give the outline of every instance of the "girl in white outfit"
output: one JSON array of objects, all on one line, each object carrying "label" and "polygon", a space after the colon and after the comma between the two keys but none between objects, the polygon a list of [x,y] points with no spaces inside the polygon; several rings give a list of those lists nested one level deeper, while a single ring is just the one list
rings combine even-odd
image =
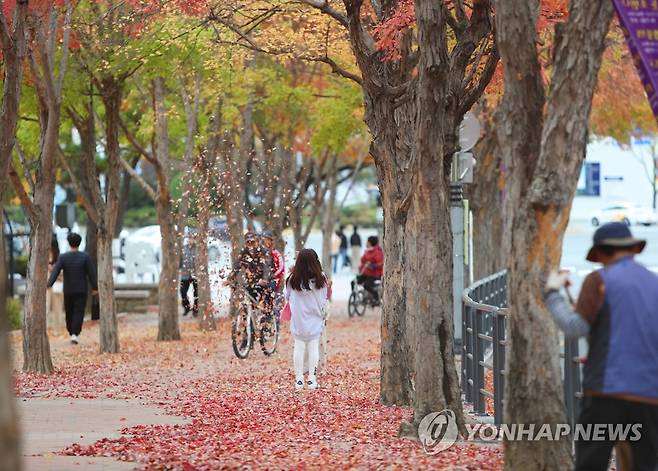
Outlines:
[{"label": "girl in white outfit", "polygon": [[318,389],[316,374],[319,358],[319,343],[324,327],[324,321],[323,310],[326,304],[328,283],[321,266],[317,253],[311,249],[304,249],[299,252],[294,268],[286,283],[286,298],[291,308],[291,333],[294,339],[294,348],[293,357],[295,376],[295,388],[300,391],[304,386],[304,360],[305,350],[308,349],[309,371],[307,384],[309,389]]}]

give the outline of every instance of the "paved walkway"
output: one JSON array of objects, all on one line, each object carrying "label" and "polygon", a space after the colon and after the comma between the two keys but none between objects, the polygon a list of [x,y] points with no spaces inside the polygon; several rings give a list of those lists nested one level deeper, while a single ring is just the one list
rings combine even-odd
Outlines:
[{"label": "paved walkway", "polygon": [[58,456],[55,453],[72,444],[90,445],[103,438],[120,438],[122,428],[138,425],[166,425],[187,424],[186,420],[179,417],[166,416],[161,409],[146,406],[135,400],[87,399],[56,399],[26,398],[18,400],[22,428],[24,432],[23,449],[26,471],[62,471],[71,469],[121,471],[135,469],[135,463],[118,462],[115,458]]}]

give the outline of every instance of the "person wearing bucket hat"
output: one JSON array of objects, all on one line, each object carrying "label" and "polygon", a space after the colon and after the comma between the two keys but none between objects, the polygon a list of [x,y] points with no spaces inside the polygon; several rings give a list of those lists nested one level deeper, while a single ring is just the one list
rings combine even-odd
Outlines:
[{"label": "person wearing bucket hat", "polygon": [[[587,260],[603,264],[602,268],[589,274],[584,281],[574,310],[558,291],[568,284],[568,274],[554,271],[549,275],[545,291],[545,302],[556,323],[568,338],[588,336],[589,346],[588,356],[583,369],[583,399],[578,423],[585,427],[597,424],[613,424],[623,426],[641,424],[639,439],[629,440],[634,470],[654,471],[658,469],[658,276],[633,259],[646,247],[646,240],[634,238],[628,226],[622,223],[609,223],[599,228],[594,234],[592,246],[586,256]],[[604,440],[576,440],[576,470],[606,470],[613,446],[617,440],[611,436]]]}]

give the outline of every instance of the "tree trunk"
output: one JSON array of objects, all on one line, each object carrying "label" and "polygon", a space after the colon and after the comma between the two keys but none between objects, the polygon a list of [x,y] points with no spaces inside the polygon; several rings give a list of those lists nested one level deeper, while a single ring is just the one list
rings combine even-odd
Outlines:
[{"label": "tree trunk", "polygon": [[5,244],[0,242],[0,301],[0,349],[0,471],[20,471],[22,464],[22,459],[20,447],[20,433],[15,406],[15,399],[13,391],[12,371],[13,369],[10,356],[10,346],[8,334],[8,326],[6,308],[6,283],[7,277],[5,259]]},{"label": "tree trunk", "polygon": [[485,123],[485,133],[475,149],[477,163],[474,169],[474,183],[468,187],[469,203],[473,213],[473,258],[470,263],[474,266],[474,278],[477,280],[493,274],[504,269],[506,265],[500,249],[503,237],[503,203],[500,185],[502,171],[499,154],[496,150],[496,134],[491,123]]},{"label": "tree trunk", "polygon": [[[214,307],[211,296],[208,249],[208,228],[209,214],[208,205],[203,205],[199,213],[199,230],[196,243],[197,249],[197,255],[196,259],[197,263],[196,270],[196,274],[198,286],[199,302],[199,325],[202,331],[216,330]],[[209,185],[203,189],[209,192]]]},{"label": "tree trunk", "polygon": [[34,200],[34,219],[31,224],[30,245],[30,254],[27,273],[27,288],[26,292],[23,322],[23,350],[24,358],[23,371],[51,374],[53,370],[46,324],[46,297],[48,274],[46,262],[49,256],[49,252],[52,239],[52,220],[54,189],[55,183],[54,148],[49,156],[45,148],[42,154],[42,166],[37,176]]},{"label": "tree trunk", "polygon": [[[6,44],[2,41],[4,67],[2,108],[0,112],[0,194],[5,195],[6,176],[9,172],[9,166],[16,137],[16,127],[19,115],[20,94],[22,85],[22,71],[26,37],[24,29],[28,6],[27,2],[19,2],[14,20],[14,36],[11,44]],[[7,334],[8,326],[6,311],[6,283],[7,277],[5,261],[4,239],[0,246],[0,471],[19,471],[23,468],[20,444],[20,433],[15,407],[15,400],[13,392],[12,369],[9,339]],[[3,205],[3,199],[0,197],[0,212]],[[8,21],[2,21],[3,25],[8,25]],[[5,20],[3,11],[0,15]]]},{"label": "tree trunk", "polygon": [[112,243],[112,235],[107,229],[100,229],[98,232],[97,242],[98,250],[98,283],[99,303],[101,308],[100,323],[100,351],[103,353],[117,353],[119,350],[119,344],[115,302],[114,295]]},{"label": "tree trunk", "polygon": [[156,123],[155,153],[157,161],[155,166],[158,185],[156,208],[161,236],[161,248],[162,264],[159,281],[159,318],[158,341],[180,340],[180,334],[178,318],[178,288],[179,284],[178,269],[180,257],[179,237],[176,225],[176,218],[169,190],[170,178],[169,140],[167,112],[165,104],[165,87],[163,78],[158,77],[153,80],[154,100]]},{"label": "tree trunk", "polygon": [[[106,76],[102,82],[102,97],[105,110],[105,121],[106,143],[108,158],[108,166],[106,170],[106,197],[104,203],[101,196],[96,167],[94,161],[88,161],[88,179],[90,186],[93,184],[94,197],[99,214],[99,226],[97,242],[98,246],[99,265],[98,270],[99,278],[100,330],[100,352],[115,353],[119,351],[118,326],[116,316],[116,307],[114,301],[114,287],[112,255],[112,242],[119,213],[119,193],[121,166],[120,160],[119,129],[119,117],[122,93],[122,86],[111,76]],[[93,117],[93,109],[90,104],[89,115]]]},{"label": "tree trunk", "polygon": [[[124,170],[121,174],[121,186],[119,194],[118,210],[116,226],[113,233],[114,238],[119,238],[124,226],[125,213],[127,209],[129,194],[130,193],[131,181],[130,175]],[[135,168],[140,158],[135,158],[130,162],[133,168]]]},{"label": "tree trunk", "polygon": [[336,217],[335,210],[337,187],[337,156],[333,155],[330,159],[329,171],[328,192],[328,197],[325,204],[324,214],[322,228],[322,265],[326,275],[331,279],[333,274],[332,259],[332,240],[335,230]]},{"label": "tree trunk", "polygon": [[[547,106],[544,101],[544,90],[536,48],[536,22],[539,2],[521,3],[510,0],[498,0],[496,4],[496,32],[505,72],[505,95],[501,107],[498,134],[503,160],[509,172],[506,184],[505,248],[509,254],[508,297],[511,314],[508,318],[508,349],[506,355],[506,386],[505,423],[559,424],[565,421],[558,340],[555,325],[541,300],[546,272],[559,266],[563,237],[586,148],[588,119],[607,32],[613,9],[612,3],[605,0],[575,0],[570,3],[569,21],[557,28],[552,79]],[[523,441],[505,441],[505,469],[522,470],[529,469],[544,470],[572,468],[570,441]]]},{"label": "tree trunk", "polygon": [[179,283],[178,270],[180,254],[178,243],[178,237],[175,228],[173,209],[170,204],[166,204],[161,200],[156,205],[162,241],[162,266],[159,281],[159,319],[158,340],[180,340],[180,334],[178,318],[178,287]]},{"label": "tree trunk", "polygon": [[388,190],[387,183],[384,179],[380,179],[380,188],[384,213],[384,229],[383,246],[385,251],[384,266],[384,271],[386,275],[381,319],[380,400],[385,405],[411,405],[413,394],[411,381],[412,373],[410,353],[408,342],[406,297],[405,266],[409,261],[405,258],[406,246],[406,235],[405,226],[394,219],[392,192]]},{"label": "tree trunk", "polygon": [[47,110],[43,108],[42,135],[40,163],[37,174],[33,204],[33,217],[31,222],[30,249],[27,277],[27,287],[23,323],[23,349],[24,359],[23,370],[48,374],[52,373],[53,369],[47,332],[46,311],[46,297],[48,273],[44,262],[48,260],[52,237],[52,224],[56,170],[55,166],[59,143],[58,144],[60,121],[60,104],[52,97],[55,102],[47,104]]}]

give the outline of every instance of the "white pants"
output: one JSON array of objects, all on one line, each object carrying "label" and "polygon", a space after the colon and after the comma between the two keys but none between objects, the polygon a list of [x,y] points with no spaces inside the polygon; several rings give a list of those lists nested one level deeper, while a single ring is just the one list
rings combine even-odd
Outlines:
[{"label": "white pants", "polygon": [[304,381],[304,358],[306,349],[308,349],[309,380],[315,380],[316,371],[319,360],[319,351],[320,337],[319,337],[307,342],[296,338],[294,339],[293,360],[296,381]]}]

